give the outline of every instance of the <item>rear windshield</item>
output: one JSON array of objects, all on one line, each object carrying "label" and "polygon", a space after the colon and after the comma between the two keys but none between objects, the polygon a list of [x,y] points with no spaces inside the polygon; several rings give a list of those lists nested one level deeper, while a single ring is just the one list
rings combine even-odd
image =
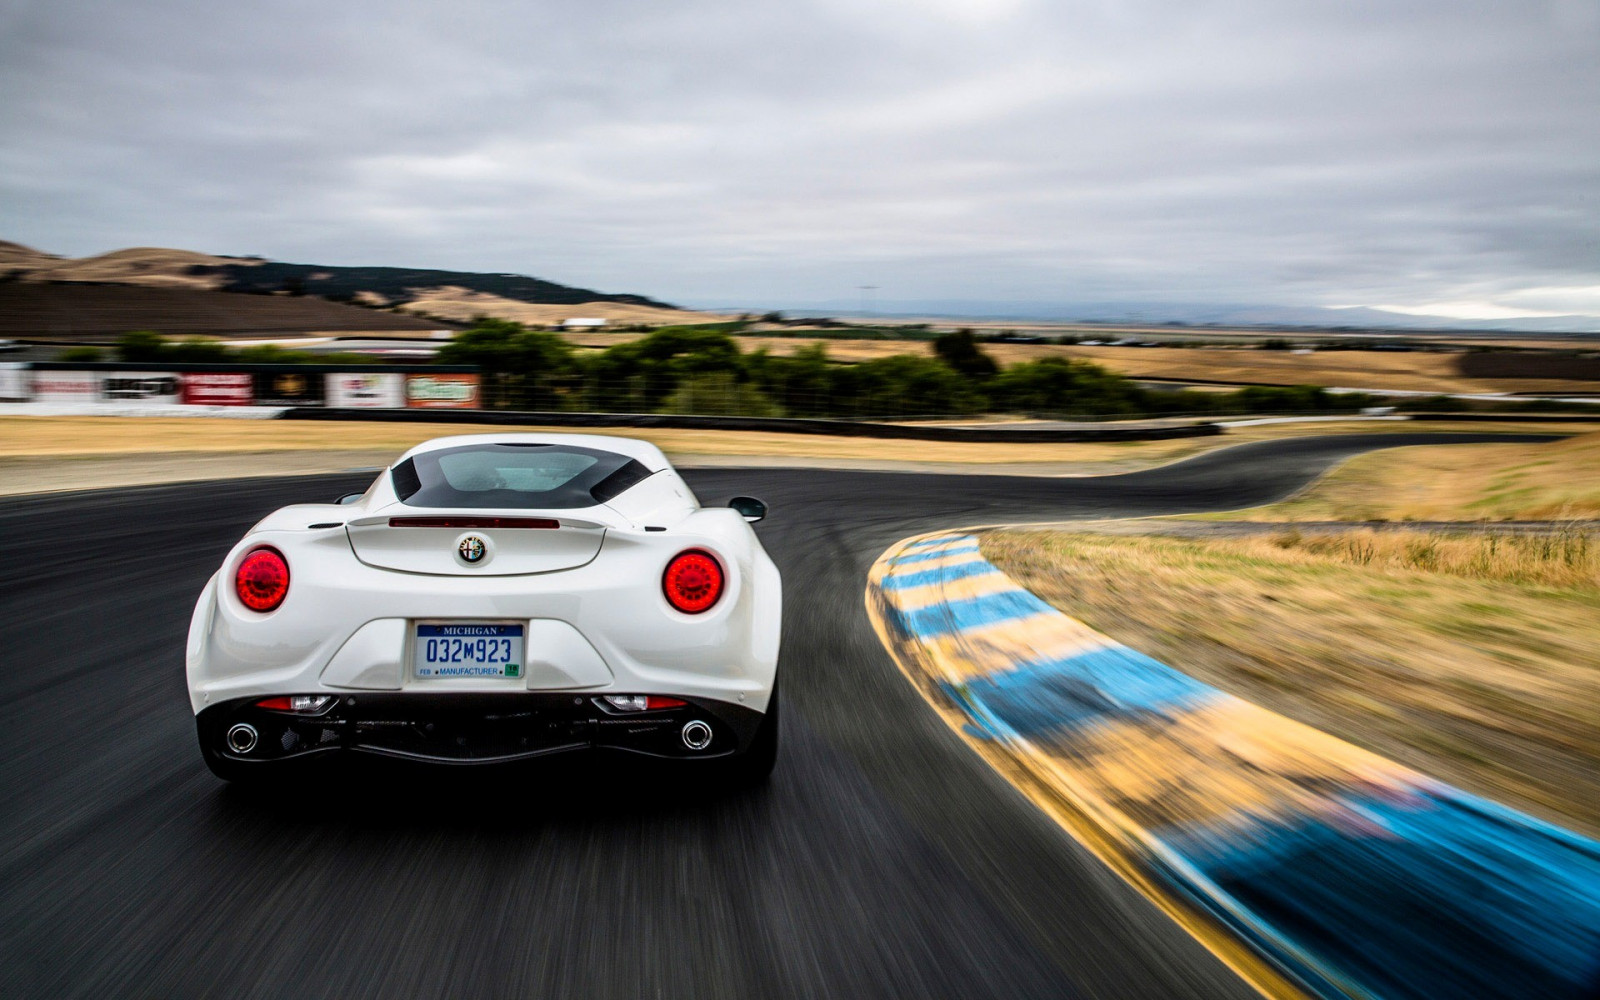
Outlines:
[{"label": "rear windshield", "polygon": [[392,477],[397,495],[404,504],[421,507],[510,508],[581,508],[603,503],[652,474],[637,460],[611,452],[572,446],[529,443],[484,443],[437,450],[416,455],[394,467]]}]

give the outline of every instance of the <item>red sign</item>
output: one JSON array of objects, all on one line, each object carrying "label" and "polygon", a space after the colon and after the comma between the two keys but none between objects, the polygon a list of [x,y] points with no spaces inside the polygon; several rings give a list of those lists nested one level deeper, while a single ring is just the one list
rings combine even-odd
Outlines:
[{"label": "red sign", "polygon": [[183,373],[182,378],[182,400],[184,404],[197,405],[228,406],[250,405],[254,402],[253,376],[245,373]]},{"label": "red sign", "polygon": [[97,373],[84,371],[62,371],[47,370],[34,372],[33,389],[35,402],[72,403],[97,401],[100,390],[100,377]]},{"label": "red sign", "polygon": [[476,408],[479,404],[479,376],[475,374],[411,374],[406,377],[406,404],[411,407],[432,408]]}]

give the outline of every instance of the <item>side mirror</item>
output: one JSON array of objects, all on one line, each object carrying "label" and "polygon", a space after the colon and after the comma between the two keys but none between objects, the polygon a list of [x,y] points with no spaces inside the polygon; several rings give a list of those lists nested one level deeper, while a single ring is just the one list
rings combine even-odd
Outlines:
[{"label": "side mirror", "polygon": [[755,523],[762,520],[767,515],[767,505],[762,501],[752,497],[741,496],[732,498],[727,505],[742,515],[747,522]]},{"label": "side mirror", "polygon": [[364,492],[357,492],[343,495],[337,498],[334,503],[340,505],[347,505],[356,502],[364,496]]}]

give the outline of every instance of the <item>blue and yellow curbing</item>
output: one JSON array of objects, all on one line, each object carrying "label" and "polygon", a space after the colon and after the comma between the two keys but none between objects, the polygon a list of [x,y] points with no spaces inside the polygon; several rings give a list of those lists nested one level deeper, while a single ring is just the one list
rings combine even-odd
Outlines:
[{"label": "blue and yellow curbing", "polygon": [[984,559],[972,534],[936,533],[903,541],[884,553],[870,571],[866,602],[875,627],[903,672],[956,731],[1025,793],[1262,992],[1273,997],[1600,997],[1600,844],[1446,785],[1360,748],[1217,690],[1095,632],[1019,587]]}]

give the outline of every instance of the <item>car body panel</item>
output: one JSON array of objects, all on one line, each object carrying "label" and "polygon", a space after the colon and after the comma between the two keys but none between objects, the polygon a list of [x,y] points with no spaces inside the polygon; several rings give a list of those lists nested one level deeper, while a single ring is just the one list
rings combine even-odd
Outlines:
[{"label": "car body panel", "polygon": [[[465,513],[401,504],[386,469],[360,498],[349,504],[305,504],[283,508],[264,518],[233,547],[196,602],[186,649],[186,670],[192,710],[281,695],[383,693],[395,696],[549,692],[650,694],[723,702],[757,714],[765,711],[777,673],[782,603],[779,573],[742,516],[729,508],[703,508],[657,448],[631,439],[580,435],[496,435],[444,438],[411,450],[522,438],[617,450],[653,470],[651,475],[606,502],[578,509],[472,509],[471,517],[549,517],[559,528],[389,528],[389,517]],[[504,623],[523,626],[525,669],[520,677],[416,677],[412,650],[418,622]],[[722,567],[726,588],[715,605],[701,614],[682,614],[667,601],[662,582],[667,563],[687,549],[709,553]],[[264,546],[282,554],[290,569],[288,593],[278,608],[263,614],[245,607],[233,589],[234,574],[244,557]],[[461,535],[474,534],[486,543],[487,557],[470,565],[456,553]]]}]

